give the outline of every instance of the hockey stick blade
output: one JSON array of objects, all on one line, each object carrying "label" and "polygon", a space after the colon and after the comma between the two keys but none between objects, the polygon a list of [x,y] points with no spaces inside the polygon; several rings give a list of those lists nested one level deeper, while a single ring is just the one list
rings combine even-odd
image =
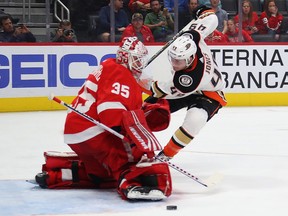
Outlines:
[{"label": "hockey stick blade", "polygon": [[209,177],[205,180],[203,182],[206,186],[207,184],[207,187],[211,188],[217,185],[223,180],[224,176],[223,174],[219,173],[215,173]]},{"label": "hockey stick blade", "polygon": [[30,180],[25,180],[25,181],[34,185],[40,185],[34,180],[36,179],[28,179]]},{"label": "hockey stick blade", "polygon": [[161,158],[156,156],[155,159],[160,161],[162,162],[166,162],[168,165],[170,167],[186,176],[203,186],[207,188],[208,188],[212,187],[216,185],[223,179],[223,175],[219,173],[216,173],[211,176],[207,179],[206,180],[202,180],[188,172],[184,170],[178,166],[174,164],[169,161],[162,160]]},{"label": "hockey stick blade", "polygon": [[54,94],[52,92],[49,96],[48,94],[48,99],[51,100],[53,100],[54,96]]}]

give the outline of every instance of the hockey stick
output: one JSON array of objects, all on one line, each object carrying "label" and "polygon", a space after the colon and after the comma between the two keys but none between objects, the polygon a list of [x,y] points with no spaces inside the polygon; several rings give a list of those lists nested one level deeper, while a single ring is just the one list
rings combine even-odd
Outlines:
[{"label": "hockey stick", "polygon": [[[197,182],[203,186],[208,187],[210,187],[216,185],[222,179],[222,175],[220,174],[215,174],[211,176],[205,181],[203,181],[186,171],[179,167],[168,161],[165,161],[156,156],[155,158],[158,160],[162,162],[166,162],[170,167],[183,174]],[[99,126],[105,130],[106,130],[119,138],[125,141],[126,141],[127,138],[126,138],[121,134],[115,131],[104,124],[101,123],[89,116],[85,114],[74,108],[58,98],[51,94],[48,98],[58,103],[59,104],[64,106],[93,123]]]},{"label": "hockey stick", "polygon": [[205,180],[201,180],[197,177],[193,175],[172,163],[168,161],[165,161],[158,157],[156,157],[156,159],[162,162],[164,162],[168,163],[169,166],[175,170],[183,174],[197,182],[202,185],[208,188],[209,187],[215,186],[217,184],[223,179],[223,175],[219,173],[216,173],[212,175]]},{"label": "hockey stick", "polygon": [[192,21],[191,21],[182,29],[169,41],[158,51],[149,59],[146,65],[146,67],[156,58],[169,46],[184,32],[190,29],[191,26],[195,20],[194,18]]},{"label": "hockey stick", "polygon": [[109,127],[104,124],[103,124],[89,116],[84,113],[81,112],[69,105],[63,101],[56,97],[52,94],[47,98],[50,100],[52,100],[64,106],[81,116],[93,123],[99,126],[103,129],[106,130],[119,138],[125,140],[126,138],[121,134],[115,131]]},{"label": "hockey stick", "polygon": [[[169,46],[182,34],[186,31],[192,28],[193,23],[197,20],[196,19],[192,19],[189,23],[176,34],[175,34],[173,38],[169,41],[157,52],[149,59],[146,65],[147,66],[156,58]],[[198,8],[196,13],[200,12],[202,14],[197,18],[199,19],[203,19],[205,17],[210,15],[211,14],[215,14],[215,11],[213,9],[209,10],[206,9],[208,9],[206,6],[205,13],[202,13],[201,11],[201,7],[202,7],[203,10],[203,5],[199,8]],[[194,27],[196,27],[195,25]]]}]

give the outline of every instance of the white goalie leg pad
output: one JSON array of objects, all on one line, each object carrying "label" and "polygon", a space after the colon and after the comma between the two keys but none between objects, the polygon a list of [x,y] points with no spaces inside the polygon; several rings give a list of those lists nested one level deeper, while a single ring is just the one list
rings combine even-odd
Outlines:
[{"label": "white goalie leg pad", "polygon": [[138,186],[134,186],[136,187],[131,188],[128,193],[127,196],[128,199],[143,200],[151,200],[156,201],[161,200],[165,198],[167,198],[166,197],[161,190],[155,189],[151,189],[144,187]]},{"label": "white goalie leg pad", "polygon": [[200,131],[207,122],[208,118],[208,114],[204,109],[195,107],[190,109],[187,112],[183,123],[182,126],[192,137],[195,137]]}]

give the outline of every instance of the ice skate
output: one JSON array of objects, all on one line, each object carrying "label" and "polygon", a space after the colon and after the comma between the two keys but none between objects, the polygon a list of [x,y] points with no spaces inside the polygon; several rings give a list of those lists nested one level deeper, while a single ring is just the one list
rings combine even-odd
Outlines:
[{"label": "ice skate", "polygon": [[166,198],[166,197],[161,190],[155,188],[138,186],[133,186],[127,189],[127,198],[133,200],[148,200],[157,201]]},{"label": "ice skate", "polygon": [[47,188],[47,184],[46,180],[48,177],[48,173],[46,172],[41,172],[43,173],[38,173],[35,177],[35,181],[38,183],[41,188]]}]

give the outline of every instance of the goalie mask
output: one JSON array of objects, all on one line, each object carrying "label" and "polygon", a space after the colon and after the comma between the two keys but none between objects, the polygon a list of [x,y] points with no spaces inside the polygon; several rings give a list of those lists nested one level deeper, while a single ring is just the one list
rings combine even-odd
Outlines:
[{"label": "goalie mask", "polygon": [[137,39],[137,37],[125,37],[121,42],[118,50],[116,56],[116,61],[117,63],[126,65],[132,72],[132,75],[138,80],[142,73],[142,71],[145,67],[147,63],[148,57],[148,51],[147,49],[142,42]]},{"label": "goalie mask", "polygon": [[183,70],[189,67],[192,63],[195,58],[195,56],[197,49],[195,42],[193,41],[193,37],[190,33],[185,33],[182,35],[173,42],[168,51],[168,58],[172,66],[174,71],[178,71]]}]

